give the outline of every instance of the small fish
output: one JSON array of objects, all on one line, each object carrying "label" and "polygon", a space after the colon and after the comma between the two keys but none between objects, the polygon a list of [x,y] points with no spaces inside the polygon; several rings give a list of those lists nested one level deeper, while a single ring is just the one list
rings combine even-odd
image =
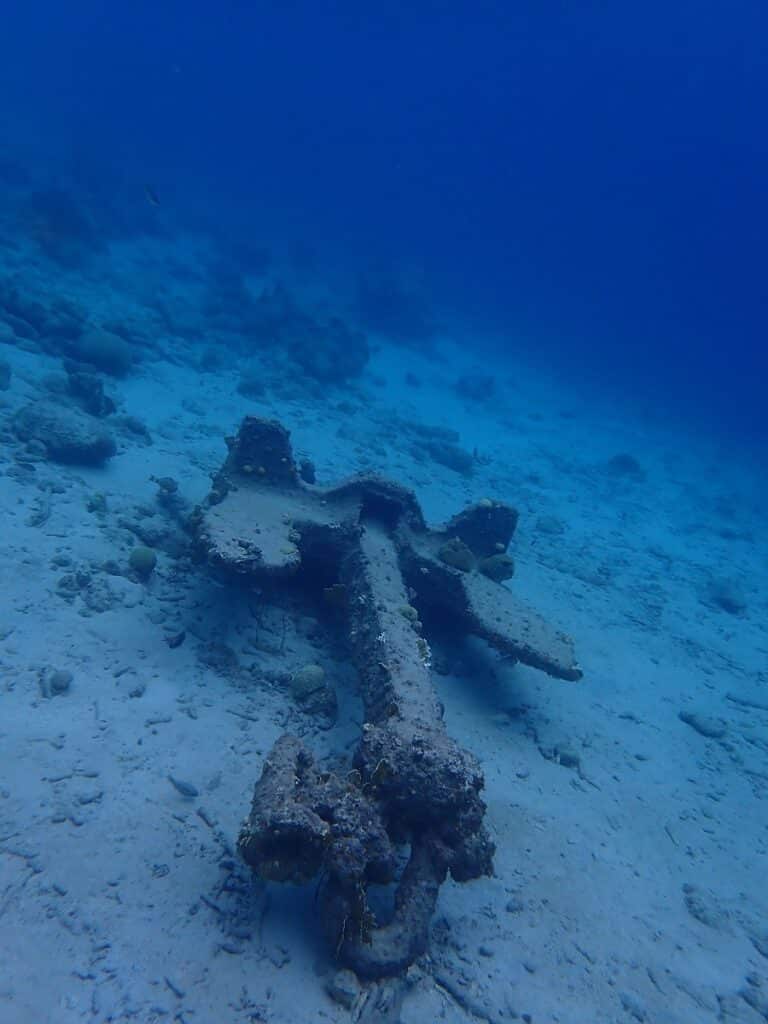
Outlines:
[{"label": "small fish", "polygon": [[169,774],[167,777],[168,780],[180,794],[186,798],[193,798],[199,795],[198,789],[190,783],[176,778]]},{"label": "small fish", "polygon": [[146,198],[149,203],[154,206],[160,206],[160,201],[158,196],[156,192],[150,185],[146,184],[144,187],[145,195]]}]

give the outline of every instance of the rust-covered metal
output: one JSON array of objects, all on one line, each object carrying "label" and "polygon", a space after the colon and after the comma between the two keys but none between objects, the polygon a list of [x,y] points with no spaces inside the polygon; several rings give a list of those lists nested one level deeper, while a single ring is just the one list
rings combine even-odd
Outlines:
[{"label": "rust-covered metal", "polygon": [[[448,873],[459,882],[491,872],[494,847],[484,828],[483,776],[477,760],[448,735],[431,675],[431,654],[420,619],[435,612],[464,631],[482,637],[505,655],[564,680],[581,677],[571,642],[496,580],[512,563],[505,553],[517,521],[517,512],[505,503],[484,501],[464,510],[443,527],[429,528],[412,491],[374,475],[358,476],[324,489],[303,482],[297,471],[287,431],[277,422],[248,416],[230,445],[229,455],[195,524],[199,547],[212,566],[229,573],[274,582],[320,568],[344,587],[348,638],[360,681],[365,717],[360,741],[347,774],[324,771],[298,739],[282,736],[266,760],[238,843],[241,855],[265,880],[303,882],[323,874],[322,917],[337,957],[361,976],[373,978],[400,973],[424,951],[439,890]],[[376,922],[368,904],[367,889],[373,883],[395,883],[394,909],[388,922]],[[397,873],[399,847],[410,850],[405,868]]]}]

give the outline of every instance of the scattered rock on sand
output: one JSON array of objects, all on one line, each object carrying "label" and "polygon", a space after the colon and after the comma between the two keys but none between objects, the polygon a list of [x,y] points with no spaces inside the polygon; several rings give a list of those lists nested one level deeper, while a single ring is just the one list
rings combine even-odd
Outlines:
[{"label": "scattered rock on sand", "polygon": [[729,916],[727,911],[719,905],[713,894],[709,893],[687,882],[683,887],[684,900],[686,908],[690,915],[708,927],[720,930],[727,925]]},{"label": "scattered rock on sand", "polygon": [[50,667],[41,670],[39,676],[40,688],[44,697],[49,698],[66,693],[69,689],[73,679],[72,673],[66,670],[55,669]]},{"label": "scattered rock on sand", "polygon": [[645,1022],[648,1018],[647,1012],[642,1002],[638,996],[630,992],[624,991],[619,994],[622,1007],[627,1014],[639,1022]]},{"label": "scattered rock on sand", "polygon": [[131,345],[115,333],[99,328],[94,328],[86,332],[70,345],[71,356],[79,361],[90,365],[112,376],[121,377],[128,373],[134,362],[134,351]]},{"label": "scattered rock on sand", "polygon": [[295,700],[308,712],[322,715],[331,718],[335,718],[337,707],[337,700],[335,692],[326,680],[326,674],[323,668],[316,664],[307,664],[290,676],[290,690]]},{"label": "scattered rock on sand", "polygon": [[540,516],[536,522],[536,530],[540,533],[554,536],[561,535],[565,532],[565,524],[558,518],[554,516]]},{"label": "scattered rock on sand", "polygon": [[723,720],[695,712],[684,711],[680,711],[678,717],[701,735],[707,738],[718,739],[722,738],[725,734],[727,730],[727,725]]},{"label": "scattered rock on sand", "polygon": [[569,739],[562,737],[552,737],[544,740],[540,738],[538,744],[540,753],[545,759],[578,772],[581,767],[580,756]]},{"label": "scattered rock on sand", "polygon": [[321,666],[314,664],[307,664],[300,669],[291,677],[291,689],[295,698],[302,701],[325,685],[325,671]]},{"label": "scattered rock on sand", "polygon": [[96,466],[102,464],[116,453],[116,444],[110,432],[105,429],[99,421],[81,411],[67,407],[62,407],[48,401],[39,401],[23,407],[15,417],[14,426],[16,434],[22,441],[43,444],[48,459],[59,463]]},{"label": "scattered rock on sand", "polygon": [[193,799],[199,795],[198,789],[190,782],[177,778],[168,773],[167,779],[180,795],[188,799]]},{"label": "scattered rock on sand", "polygon": [[336,1002],[347,1009],[351,1009],[361,992],[361,985],[353,971],[345,968],[336,972],[326,983],[326,990],[331,998]]},{"label": "scattered rock on sand", "polygon": [[114,401],[105,394],[103,382],[96,375],[80,371],[71,367],[68,371],[68,393],[86,413],[98,418],[102,418],[110,415],[115,412],[116,408]]},{"label": "scattered rock on sand", "polygon": [[132,549],[129,559],[130,568],[140,579],[145,580],[149,579],[155,568],[157,563],[157,556],[155,552],[152,548],[144,546],[137,546]]},{"label": "scattered rock on sand", "polygon": [[474,470],[475,462],[473,455],[454,443],[442,440],[427,441],[422,446],[424,452],[435,462],[463,476],[471,476]]}]

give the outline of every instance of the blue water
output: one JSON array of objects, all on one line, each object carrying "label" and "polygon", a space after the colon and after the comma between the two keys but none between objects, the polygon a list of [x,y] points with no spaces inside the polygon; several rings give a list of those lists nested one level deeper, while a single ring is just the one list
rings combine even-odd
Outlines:
[{"label": "blue water", "polygon": [[[464,1024],[477,1020],[699,1024],[766,1020],[768,910],[763,900],[768,783],[767,558],[768,206],[768,6],[759,2],[543,0],[390,3],[220,0],[219,4],[29,0],[2,9],[0,44],[0,1024],[338,1022],[370,999],[362,1024]],[[381,533],[381,588],[418,635],[375,650],[428,665],[450,736],[482,765],[487,824],[497,848],[493,874],[442,888],[424,959],[401,987],[326,991],[341,962],[323,933],[315,888],[268,884],[245,869],[234,844],[274,740],[289,730],[354,786],[351,758],[365,717],[354,667],[339,566],[358,565],[352,520],[305,558],[302,515],[335,516],[334,498],[312,491],[363,470],[411,488],[429,524],[446,523],[469,503],[510,503],[521,513],[514,538],[474,551],[432,538],[454,592],[491,569],[486,624],[507,604],[527,660],[464,635],[470,615],[442,619],[418,588],[436,565],[411,552],[412,589],[397,590],[415,514],[389,543],[401,500],[368,493],[360,509],[361,533]],[[290,431],[303,482],[262,496],[265,466],[239,462],[230,505],[219,506],[227,445],[246,415],[277,419]],[[573,687],[545,677],[539,647],[569,648],[569,634],[584,678]],[[220,547],[238,566],[235,586],[210,540],[220,516],[237,533]],[[399,855],[420,835],[387,811]],[[262,533],[271,539],[274,573],[260,571]]]},{"label": "blue water", "polygon": [[519,353],[536,354],[599,390],[661,402],[715,429],[755,436],[765,433],[766,295],[763,252],[768,224],[768,142],[761,128],[768,90],[762,43],[768,29],[768,10],[757,2],[650,4],[427,3],[370,6],[353,2],[287,3],[105,5],[97,2],[15,5],[4,12],[0,56],[0,113],[5,159],[32,165],[36,175],[67,184],[93,212],[141,231],[149,218],[134,200],[149,182],[162,201],[166,225],[196,224],[270,248],[302,252],[328,272],[353,280],[368,269],[385,276],[407,309],[391,321],[418,334],[425,307],[442,326],[471,325],[488,347],[488,358],[511,363]]}]

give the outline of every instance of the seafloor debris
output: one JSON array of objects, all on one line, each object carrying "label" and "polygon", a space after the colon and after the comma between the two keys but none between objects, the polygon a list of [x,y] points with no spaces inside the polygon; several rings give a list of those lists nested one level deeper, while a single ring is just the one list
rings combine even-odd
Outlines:
[{"label": "seafloor debris", "polygon": [[[483,775],[475,759],[448,736],[430,674],[430,650],[419,620],[426,612],[486,640],[508,656],[563,679],[580,678],[570,639],[552,628],[483,570],[485,561],[506,552],[518,514],[503,503],[484,501],[461,512],[442,528],[428,528],[412,491],[377,476],[358,476],[326,489],[305,484],[297,471],[287,431],[278,423],[248,416],[243,423],[206,504],[194,517],[199,546],[210,564],[231,573],[276,581],[301,572],[343,589],[350,646],[360,676],[366,723],[348,774],[324,770],[297,738],[282,736],[266,759],[238,845],[243,858],[266,880],[303,882],[322,874],[322,917],[339,958],[364,978],[399,973],[424,951],[439,889],[448,872],[459,882],[478,877],[492,869],[493,844],[484,830]],[[394,908],[386,924],[377,923],[368,903],[368,886],[397,880]],[[467,549],[460,568],[445,557],[446,544]],[[409,849],[407,864],[397,878],[398,848]]]},{"label": "seafloor debris", "polygon": [[113,436],[102,424],[100,420],[77,409],[58,405],[51,401],[39,401],[21,407],[14,420],[14,429],[17,437],[31,448],[53,461],[66,464],[85,465],[101,465],[116,453],[117,447]]}]

